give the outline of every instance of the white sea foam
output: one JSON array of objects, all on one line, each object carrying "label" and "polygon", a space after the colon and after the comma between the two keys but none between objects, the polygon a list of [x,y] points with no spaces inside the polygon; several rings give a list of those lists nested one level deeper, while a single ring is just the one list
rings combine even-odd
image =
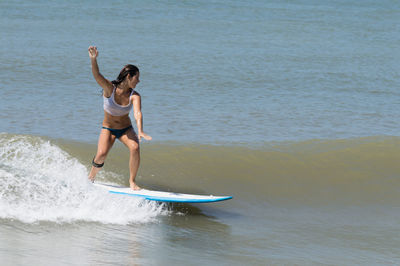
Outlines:
[{"label": "white sea foam", "polygon": [[87,179],[88,169],[77,160],[55,145],[38,137],[20,136],[11,136],[4,134],[0,134],[0,218],[9,219],[15,219],[28,223],[33,223],[43,221],[48,221],[60,223],[71,223],[79,221],[124,224],[149,222],[156,221],[158,216],[168,214],[164,205],[132,197],[123,197],[105,192],[93,186]]}]

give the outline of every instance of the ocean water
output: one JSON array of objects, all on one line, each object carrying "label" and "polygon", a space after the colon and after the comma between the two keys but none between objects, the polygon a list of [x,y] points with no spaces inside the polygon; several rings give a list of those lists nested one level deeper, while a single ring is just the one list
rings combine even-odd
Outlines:
[{"label": "ocean water", "polygon": [[[374,1],[179,1],[0,1],[0,238],[0,265],[205,265],[391,265],[400,263],[400,125],[399,63],[400,59],[400,2],[392,0]],[[191,193],[235,196],[233,200],[212,204],[166,204],[102,193],[86,181],[103,117],[101,90],[92,77],[87,47],[96,44],[100,54],[98,59],[101,73],[112,81],[126,63],[136,64],[141,70],[141,82],[136,89],[141,93],[145,132],[153,137],[153,142],[141,142],[141,165],[137,181],[146,188]],[[97,180],[128,186],[128,150],[117,142]]]}]

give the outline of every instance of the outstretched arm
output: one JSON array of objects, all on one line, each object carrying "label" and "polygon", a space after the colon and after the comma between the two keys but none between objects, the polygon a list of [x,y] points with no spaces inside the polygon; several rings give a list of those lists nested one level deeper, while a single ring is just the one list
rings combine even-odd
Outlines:
[{"label": "outstretched arm", "polygon": [[88,47],[89,56],[91,61],[92,73],[95,79],[99,85],[103,88],[105,97],[110,97],[112,93],[113,89],[113,84],[108,80],[100,73],[97,61],[98,52],[97,47],[93,46]]},{"label": "outstretched arm", "polygon": [[143,116],[141,110],[141,97],[136,91],[135,94],[132,96],[133,98],[134,115],[137,125],[139,142],[143,137],[146,140],[150,140],[153,138],[152,137],[143,132]]}]

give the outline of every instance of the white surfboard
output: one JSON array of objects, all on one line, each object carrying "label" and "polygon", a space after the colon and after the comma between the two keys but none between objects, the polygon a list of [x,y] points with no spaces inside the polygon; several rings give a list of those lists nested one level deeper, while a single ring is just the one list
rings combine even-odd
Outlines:
[{"label": "white surfboard", "polygon": [[158,191],[149,190],[143,189],[135,191],[127,187],[123,187],[112,185],[100,183],[93,184],[98,187],[106,190],[110,193],[132,196],[141,197],[149,200],[165,202],[171,202],[194,203],[204,203],[221,201],[228,200],[234,198],[231,196],[222,196],[204,195],[186,194],[170,192]]}]

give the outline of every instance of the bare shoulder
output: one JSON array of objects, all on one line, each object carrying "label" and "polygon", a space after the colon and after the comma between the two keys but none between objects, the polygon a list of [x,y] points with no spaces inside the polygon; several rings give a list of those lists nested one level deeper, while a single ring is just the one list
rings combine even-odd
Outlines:
[{"label": "bare shoulder", "polygon": [[109,97],[110,97],[114,89],[114,84],[112,84],[112,82],[107,79],[103,78],[104,79],[100,82],[98,81],[99,85],[100,84],[104,91],[104,96],[108,98]]},{"label": "bare shoulder", "polygon": [[132,96],[131,96],[133,101],[140,101],[141,97],[140,95],[137,91],[133,91]]}]

